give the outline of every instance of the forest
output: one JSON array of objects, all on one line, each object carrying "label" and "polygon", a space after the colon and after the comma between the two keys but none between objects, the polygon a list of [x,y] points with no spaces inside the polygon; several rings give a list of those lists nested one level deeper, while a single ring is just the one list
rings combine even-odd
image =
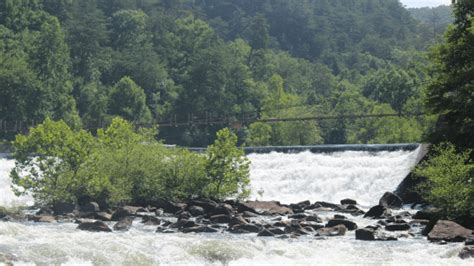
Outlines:
[{"label": "forest", "polygon": [[[159,137],[167,143],[188,146],[206,146],[214,141],[215,133],[222,128],[232,126],[242,145],[300,145],[342,143],[402,143],[423,141],[433,129],[438,116],[426,111],[427,86],[433,78],[429,47],[440,40],[447,25],[441,23],[434,29],[419,9],[418,15],[404,8],[398,0],[375,1],[371,0],[346,1],[341,0],[46,0],[6,0],[0,2],[0,117],[2,127],[19,121],[29,125],[37,124],[48,118],[65,121],[70,127],[87,129],[94,132],[109,125],[114,117],[119,116],[137,125],[162,124]],[[299,117],[333,117],[333,119],[291,120]],[[15,133],[0,132],[5,139],[11,139]],[[258,122],[276,118],[291,121]]]}]

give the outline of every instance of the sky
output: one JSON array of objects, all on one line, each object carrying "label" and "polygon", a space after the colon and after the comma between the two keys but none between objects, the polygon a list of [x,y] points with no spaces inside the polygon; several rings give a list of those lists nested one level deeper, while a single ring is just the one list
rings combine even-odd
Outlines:
[{"label": "sky", "polygon": [[449,5],[451,4],[451,0],[399,0],[401,1],[403,5],[407,6],[408,8],[413,7],[435,7],[441,5]]}]

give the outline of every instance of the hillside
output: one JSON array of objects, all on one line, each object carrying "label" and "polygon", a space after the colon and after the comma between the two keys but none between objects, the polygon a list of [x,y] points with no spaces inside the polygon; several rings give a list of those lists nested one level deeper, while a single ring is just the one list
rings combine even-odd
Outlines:
[{"label": "hillside", "polygon": [[[0,31],[3,37],[0,41],[0,83],[0,119],[12,124],[16,121],[32,123],[48,117],[65,120],[72,125],[93,130],[108,124],[113,116],[121,116],[138,124],[161,122],[170,125],[160,127],[161,137],[172,143],[201,146],[210,143],[217,129],[245,120],[310,116],[330,116],[417,113],[422,111],[422,88],[428,78],[424,50],[431,42],[431,36],[426,36],[425,30],[397,0],[373,1],[264,0],[260,1],[240,0],[31,0],[19,1],[7,0],[0,4]],[[337,120],[266,123],[246,123],[236,129],[241,141],[249,145],[277,145],[335,143],[383,143],[420,141],[432,124],[432,119],[416,117],[381,117],[372,119],[342,118]]]}]

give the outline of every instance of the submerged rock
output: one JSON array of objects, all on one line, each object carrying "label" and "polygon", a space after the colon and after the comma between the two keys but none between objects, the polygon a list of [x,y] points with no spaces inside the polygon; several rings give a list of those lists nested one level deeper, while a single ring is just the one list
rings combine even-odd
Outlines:
[{"label": "submerged rock", "polygon": [[77,229],[94,232],[112,232],[112,231],[104,222],[100,221],[97,221],[93,222],[84,222],[78,225]]},{"label": "submerged rock", "polygon": [[472,230],[467,229],[456,223],[451,221],[443,220],[439,220],[434,226],[432,230],[428,234],[428,240],[436,242],[438,241],[455,242],[462,242],[472,237]]}]

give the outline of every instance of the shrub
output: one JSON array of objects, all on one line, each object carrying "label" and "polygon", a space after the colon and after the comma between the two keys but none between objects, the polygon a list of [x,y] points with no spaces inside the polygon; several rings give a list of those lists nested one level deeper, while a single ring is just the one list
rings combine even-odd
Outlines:
[{"label": "shrub", "polygon": [[453,216],[470,215],[474,215],[474,165],[470,159],[471,150],[467,150],[458,154],[454,145],[448,143],[444,143],[433,147],[432,152],[428,160],[420,164],[415,170],[416,175],[426,177],[428,181],[421,186],[422,193],[432,204],[443,209],[446,214]]},{"label": "shrub", "polygon": [[243,150],[236,147],[238,137],[226,128],[217,132],[217,138],[214,144],[210,145],[207,149],[206,155],[207,155],[205,167],[210,182],[208,186],[208,192],[209,196],[215,197],[220,199],[228,197],[246,198],[249,194],[248,186],[250,182],[249,175],[249,161],[245,156]]},{"label": "shrub", "polygon": [[227,129],[218,132],[217,139],[214,145],[209,146],[206,156],[181,149],[167,149],[153,137],[157,129],[143,129],[136,131],[130,123],[120,118],[115,118],[107,129],[99,130],[96,137],[82,130],[72,131],[63,121],[55,122],[48,119],[42,124],[31,129],[29,135],[18,135],[13,144],[16,164],[11,173],[12,183],[17,194],[31,192],[38,204],[51,204],[58,201],[77,202],[84,197],[106,204],[114,204],[132,202],[150,202],[160,199],[183,199],[194,196],[223,198],[233,196],[242,197],[248,195],[249,171],[249,164],[242,151],[236,148],[237,137]]}]

